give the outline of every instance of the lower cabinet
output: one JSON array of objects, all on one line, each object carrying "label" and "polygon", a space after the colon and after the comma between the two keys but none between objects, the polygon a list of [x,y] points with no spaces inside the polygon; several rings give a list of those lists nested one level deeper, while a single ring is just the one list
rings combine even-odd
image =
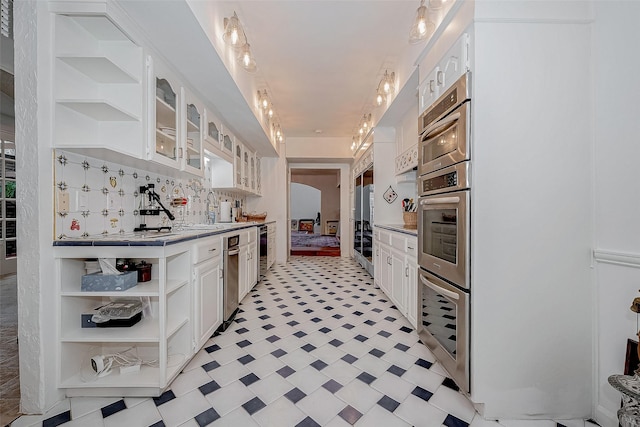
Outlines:
[{"label": "lower cabinet", "polygon": [[267,270],[269,270],[274,263],[276,255],[276,223],[272,223],[267,225]]},{"label": "lower cabinet", "polygon": [[239,301],[242,301],[243,299],[253,287],[257,283],[258,269],[257,238],[257,228],[253,227],[247,231],[243,231],[240,236],[239,272]]},{"label": "lower cabinet", "polygon": [[221,237],[215,236],[194,244],[192,256],[194,264],[193,271],[193,297],[194,327],[194,352],[198,351],[209,339],[222,322],[223,318],[222,306],[223,302],[223,277],[221,249]]},{"label": "lower cabinet", "polygon": [[417,280],[417,261],[416,254],[417,236],[376,228],[375,232],[374,281],[385,293],[409,321],[413,327],[417,329],[418,299],[417,291],[418,287]]},{"label": "lower cabinet", "polygon": [[[159,396],[193,356],[192,335],[193,331],[191,283],[191,263],[189,245],[178,244],[164,247],[80,246],[55,247],[56,271],[57,346],[58,386],[68,396]],[[136,263],[143,261],[151,265],[151,280],[140,282],[127,290],[83,290],[82,281],[88,267],[87,260],[125,258]],[[140,321],[128,327],[99,327],[89,320],[98,308],[115,301],[128,301],[142,301],[144,312]],[[118,363],[118,355],[133,356],[140,366],[124,368]],[[111,316],[118,316],[114,309]]]}]

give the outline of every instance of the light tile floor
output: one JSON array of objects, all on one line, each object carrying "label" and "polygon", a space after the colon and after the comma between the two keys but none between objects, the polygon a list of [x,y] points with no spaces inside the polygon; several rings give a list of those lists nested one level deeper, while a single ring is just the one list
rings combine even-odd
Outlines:
[{"label": "light tile floor", "polygon": [[464,398],[428,349],[418,341],[417,333],[374,284],[372,278],[351,260],[332,257],[293,257],[287,265],[276,265],[243,301],[235,321],[226,332],[211,339],[193,359],[162,396],[155,398],[70,398],[43,416],[23,416],[13,423],[12,427],[33,426],[184,426],[278,427],[349,426],[501,427],[509,425],[484,421],[475,411],[468,399]]},{"label": "light tile floor", "polygon": [[17,283],[16,274],[0,278],[0,426],[5,426],[19,416],[19,401],[20,397],[19,382],[19,366],[17,334],[18,319],[17,312]]}]

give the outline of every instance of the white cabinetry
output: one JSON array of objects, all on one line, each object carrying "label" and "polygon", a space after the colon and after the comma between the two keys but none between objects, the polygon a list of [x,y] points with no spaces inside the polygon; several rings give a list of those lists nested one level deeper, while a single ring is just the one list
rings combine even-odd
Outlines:
[{"label": "white cabinetry", "polygon": [[203,176],[202,131],[204,108],[200,101],[180,85],[178,78],[163,64],[149,56],[147,60],[147,69],[149,85],[149,135],[150,145],[148,149],[149,155],[149,160],[173,168],[187,172],[197,176]]},{"label": "white cabinetry", "polygon": [[257,244],[257,227],[251,227],[240,232],[239,252],[239,302],[244,298],[257,282],[258,267]]},{"label": "white cabinetry", "polygon": [[53,129],[53,143],[55,147],[83,152],[88,150],[93,156],[113,157],[116,152],[140,159],[145,157],[145,133],[143,121],[144,66],[142,49],[134,43],[106,16],[56,14],[55,19],[53,79],[54,124]]},{"label": "white cabinetry", "polygon": [[276,223],[267,224],[267,269],[268,271],[275,262],[276,246]]},{"label": "white cabinetry", "polygon": [[[419,88],[419,113],[423,112],[461,76],[470,68],[469,54],[470,40],[469,35],[465,33],[460,36],[439,62],[426,76],[421,82]],[[427,70],[420,70],[422,72]]]},{"label": "white cabinetry", "polygon": [[[56,269],[55,279],[57,292],[58,387],[65,390],[66,396],[159,396],[183,368],[193,354],[192,339],[191,296],[191,263],[189,249],[181,244],[164,247],[129,247],[115,246],[93,247],[55,247]],[[135,261],[144,260],[151,265],[151,280],[139,283],[128,290],[115,292],[90,292],[81,290],[81,280],[85,272],[85,260],[89,258],[129,258]],[[140,298],[149,302],[149,311],[139,323],[129,327],[83,327],[82,315],[93,313],[95,309],[115,299],[135,299]],[[119,369],[114,367],[109,375],[98,377],[92,374],[91,357],[99,355],[110,355],[128,350],[136,353],[138,357],[147,362],[137,373],[120,374]]]},{"label": "white cabinetry", "polygon": [[194,265],[193,274],[193,293],[194,333],[194,354],[202,347],[212,335],[223,320],[222,305],[223,301],[222,297],[223,287],[222,253],[221,239],[218,235],[199,240],[192,248],[192,260]]},{"label": "white cabinetry", "polygon": [[375,282],[391,300],[409,321],[413,327],[417,329],[417,312],[418,308],[417,283],[417,267],[416,252],[417,236],[376,228],[374,235],[375,253]]},{"label": "white cabinetry", "polygon": [[210,171],[207,171],[207,180],[210,176],[211,184],[212,188],[222,190],[232,190],[247,194],[259,195],[258,188],[259,184],[259,165],[255,153],[246,148],[242,142],[235,138],[230,134],[223,135],[221,149],[209,150],[207,162],[211,164]]}]

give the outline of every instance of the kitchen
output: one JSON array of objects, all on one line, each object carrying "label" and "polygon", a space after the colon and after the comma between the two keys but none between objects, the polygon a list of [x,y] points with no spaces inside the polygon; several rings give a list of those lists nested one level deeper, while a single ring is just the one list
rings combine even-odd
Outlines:
[{"label": "kitchen", "polygon": [[[503,287],[498,294],[475,294],[479,307],[505,303],[522,309],[505,316],[507,309],[487,315],[476,339],[512,362],[502,366],[505,378],[519,377],[524,384],[554,384],[552,377],[563,372],[569,380],[558,394],[537,395],[535,390],[522,389],[520,404],[525,400],[537,408],[521,409],[531,416],[547,411],[546,398],[574,406],[575,413],[558,415],[593,418],[604,424],[613,422],[620,395],[608,386],[606,377],[622,370],[625,340],[635,334],[633,318],[627,307],[637,292],[637,224],[637,203],[621,197],[634,178],[631,160],[638,149],[631,135],[637,135],[637,107],[628,102],[639,89],[631,71],[638,68],[638,59],[628,47],[638,15],[636,2],[577,2],[537,5],[520,3],[512,9],[499,2],[464,2],[438,40],[427,43],[429,54],[421,58],[414,56],[396,70],[400,83],[410,80],[418,58],[420,72],[413,87],[417,87],[471,20],[475,23],[473,76],[474,92],[474,189],[478,189],[472,200],[475,218],[472,245],[492,241],[485,251],[478,247],[471,262],[475,277],[500,277],[519,286]],[[51,289],[39,283],[54,269],[51,242],[54,218],[48,219],[54,197],[48,190],[52,174],[51,143],[47,130],[47,81],[35,81],[35,73],[24,73],[32,78],[17,82],[17,93],[36,92],[45,99],[37,107],[32,97],[17,107],[21,118],[38,117],[39,127],[18,126],[17,140],[34,142],[19,146],[22,209],[18,213],[21,246],[40,249],[32,254],[21,254],[19,295],[39,295],[31,301],[22,300],[22,314],[30,316],[23,325],[21,344],[26,366],[40,367],[24,374],[24,397],[27,411],[40,412],[57,400],[51,360],[42,362],[43,349],[54,346],[54,337],[38,327],[50,317],[46,302],[52,298]],[[313,141],[303,141],[295,148],[288,137],[285,156],[263,158],[263,187],[273,190],[274,197],[263,197],[246,207],[257,212],[267,211],[278,222],[278,262],[284,262],[286,225],[286,158],[307,162],[315,149]],[[25,49],[16,49],[17,71],[40,66],[38,75],[47,75],[47,62],[36,61],[34,37],[16,38],[16,43],[26,43]],[[487,400],[515,398],[500,393],[511,387],[478,365],[478,385]],[[25,18],[23,29],[47,28],[43,6],[17,1],[16,21]],[[552,336],[539,336],[536,331],[551,311],[562,324]],[[572,45],[545,54],[562,37]],[[500,173],[486,175],[478,172],[499,168]],[[509,235],[527,244],[514,245]],[[388,222],[399,221],[399,210]],[[255,116],[248,105],[242,111]],[[616,150],[604,149],[615,141]],[[572,405],[562,401],[576,396]],[[319,158],[335,158],[321,152]],[[393,127],[400,119],[384,125]],[[385,202],[375,204],[383,211]],[[572,27],[564,34],[563,25]],[[510,258],[496,256],[503,252]]]}]

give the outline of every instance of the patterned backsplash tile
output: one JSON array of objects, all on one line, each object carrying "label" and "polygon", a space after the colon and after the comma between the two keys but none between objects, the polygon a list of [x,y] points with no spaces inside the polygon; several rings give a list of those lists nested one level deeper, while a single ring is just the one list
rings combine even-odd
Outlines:
[{"label": "patterned backsplash tile", "polygon": [[[56,207],[55,218],[55,233],[56,239],[102,234],[113,234],[130,232],[144,222],[148,227],[153,227],[166,225],[175,227],[183,224],[206,223],[208,206],[212,203],[218,208],[220,201],[240,202],[241,206],[246,206],[246,197],[230,192],[214,191],[204,186],[204,179],[192,178],[178,179],[85,156],[70,152],[55,150],[55,162],[54,173],[56,200],[62,190],[69,193],[69,205],[68,212],[63,212]],[[140,187],[154,183],[154,191],[158,194],[163,205],[173,213],[175,220],[171,222],[163,211],[157,216],[141,216],[139,210],[150,205],[147,196],[139,193]],[[174,198],[185,198],[188,203],[183,206],[174,207],[170,204]]]}]

